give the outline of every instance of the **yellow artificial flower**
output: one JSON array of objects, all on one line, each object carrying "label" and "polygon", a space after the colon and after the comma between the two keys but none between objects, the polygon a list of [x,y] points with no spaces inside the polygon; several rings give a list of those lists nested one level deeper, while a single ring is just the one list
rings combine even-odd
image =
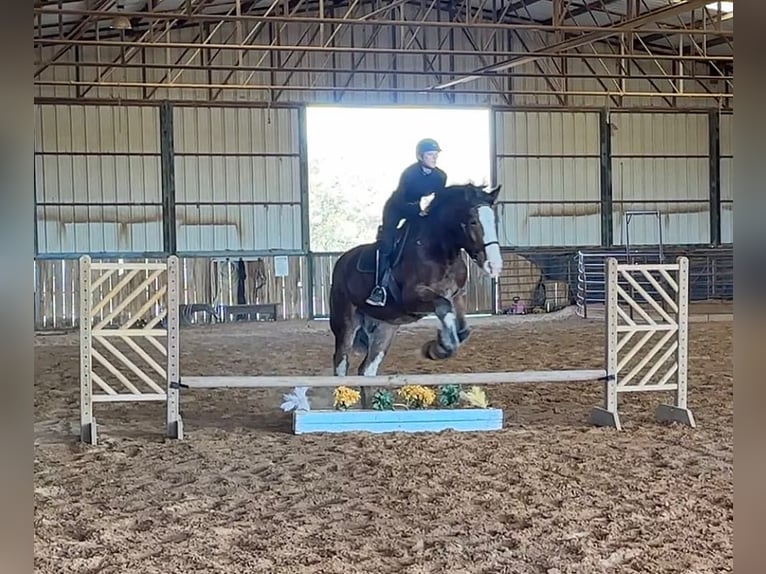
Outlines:
[{"label": "yellow artificial flower", "polygon": [[436,394],[434,390],[428,387],[417,385],[407,385],[398,390],[401,397],[409,404],[418,407],[430,406],[436,399]]},{"label": "yellow artificial flower", "polygon": [[334,405],[336,408],[347,409],[360,400],[360,392],[345,386],[340,386],[335,389],[334,394]]}]

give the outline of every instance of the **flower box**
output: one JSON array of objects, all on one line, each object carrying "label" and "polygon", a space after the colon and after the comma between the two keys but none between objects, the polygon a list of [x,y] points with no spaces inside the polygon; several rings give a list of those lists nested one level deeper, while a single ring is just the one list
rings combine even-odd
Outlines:
[{"label": "flower box", "polygon": [[457,431],[489,431],[502,429],[503,417],[503,409],[491,408],[458,408],[454,409],[375,410],[371,409],[293,411],[293,434],[300,434],[322,432],[336,433],[347,432],[370,432],[374,433],[393,432],[438,432],[449,429]]}]

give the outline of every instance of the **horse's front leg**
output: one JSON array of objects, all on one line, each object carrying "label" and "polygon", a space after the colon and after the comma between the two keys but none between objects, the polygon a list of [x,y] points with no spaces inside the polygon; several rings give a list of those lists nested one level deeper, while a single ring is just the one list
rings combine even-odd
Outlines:
[{"label": "horse's front leg", "polygon": [[449,299],[439,296],[434,301],[436,314],[440,321],[440,326],[437,339],[426,343],[423,348],[423,353],[425,357],[435,360],[440,359],[445,359],[454,356],[460,343],[459,331],[461,322],[465,322],[463,305],[463,312],[459,315],[453,304]]},{"label": "horse's front leg", "polygon": [[457,333],[459,344],[463,344],[467,340],[470,335],[470,329],[468,326],[466,318],[467,296],[462,290],[453,300],[453,305],[456,315],[457,329]]}]

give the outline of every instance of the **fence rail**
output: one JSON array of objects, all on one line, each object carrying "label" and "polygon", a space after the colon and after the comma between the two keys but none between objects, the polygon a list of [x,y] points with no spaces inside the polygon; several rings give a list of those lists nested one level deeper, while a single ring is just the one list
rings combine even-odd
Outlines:
[{"label": "fence rail", "polygon": [[[667,249],[663,256],[655,248],[627,253],[624,249],[598,251],[579,250],[575,257],[577,272],[575,300],[578,316],[585,317],[594,316],[594,312],[600,316],[606,303],[606,285],[608,280],[604,266],[606,259],[613,256],[620,264],[659,264],[681,255],[689,258],[689,298],[690,302],[732,301],[734,276],[733,265],[733,254],[731,249],[704,250],[687,252],[681,252],[677,249]],[[659,294],[659,288],[645,279],[636,280],[639,286],[655,296]],[[637,288],[633,285],[626,284],[621,280],[620,285],[632,292]]]},{"label": "fence rail", "polygon": [[[258,257],[186,257],[179,260],[181,323],[198,323],[230,319],[224,317],[226,309],[257,305],[264,309],[263,317],[281,320],[322,318],[327,316],[330,276],[337,253],[311,253],[307,255],[266,255]],[[470,314],[511,313],[520,306],[527,312],[533,309],[553,310],[575,304],[581,317],[603,310],[606,278],[603,265],[607,256],[614,256],[621,264],[627,261],[624,248],[618,247],[610,250],[567,248],[503,248],[504,272],[495,283],[479,272],[474,263],[469,262],[468,304]],[[37,260],[35,264],[35,328],[42,331],[77,328],[80,322],[79,295],[80,274],[77,260]],[[731,248],[683,248],[666,246],[664,253],[666,262],[685,255],[690,261],[690,301],[729,301],[733,299],[733,257]],[[645,251],[631,251],[631,262],[658,263],[658,250],[652,248]],[[110,290],[125,277],[113,276],[96,288]],[[160,259],[136,258],[132,264],[158,264]],[[102,319],[112,311],[106,306],[95,314]],[[104,258],[103,265],[119,262],[116,258]],[[129,306],[125,312],[138,311]]]}]

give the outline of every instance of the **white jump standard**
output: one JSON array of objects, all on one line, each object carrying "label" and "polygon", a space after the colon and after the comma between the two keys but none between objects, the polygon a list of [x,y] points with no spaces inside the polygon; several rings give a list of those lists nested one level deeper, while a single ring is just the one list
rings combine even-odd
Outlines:
[{"label": "white jump standard", "polygon": [[[621,428],[617,405],[619,393],[673,391],[676,397],[673,405],[658,405],[656,412],[657,421],[682,423],[692,427],[697,426],[692,413],[687,406],[688,358],[688,305],[689,275],[688,258],[680,256],[675,264],[620,264],[612,257],[606,261],[607,284],[606,299],[606,369],[610,376],[605,385],[604,408],[594,408],[590,418],[593,424]],[[648,351],[643,349],[656,336],[657,341]],[[631,347],[627,344],[640,332],[640,337]],[[648,307],[642,307],[639,302],[647,303]]]},{"label": "white jump standard", "polygon": [[[591,411],[590,423],[622,429],[617,407],[620,393],[674,391],[674,404],[657,406],[656,420],[695,426],[694,418],[687,406],[688,344],[688,259],[681,257],[675,264],[620,265],[614,258],[607,261],[605,369],[436,374],[407,374],[383,376],[261,376],[181,377],[179,365],[179,286],[178,257],[172,256],[162,263],[92,263],[89,256],[80,258],[81,422],[81,441],[93,444],[98,440],[93,409],[97,402],[166,402],[166,433],[169,438],[184,438],[179,394],[182,389],[332,387],[397,387],[405,385],[466,385],[601,382],[604,386],[604,405]],[[380,416],[362,415],[365,411],[333,412],[334,420],[358,421],[345,429],[328,427],[326,417],[322,431],[371,430],[369,420],[384,420],[389,430],[402,428],[395,418],[415,411],[372,411]],[[416,412],[441,414],[422,416],[456,428],[464,423],[444,421],[444,413],[462,411],[455,419],[471,420],[477,431],[498,428],[496,412],[486,412],[483,421],[476,413],[498,409],[423,409]],[[307,412],[293,413],[295,433],[304,432],[307,428]],[[140,322],[148,312],[153,311],[148,321]],[[115,390],[115,383],[121,384],[123,392]],[[127,288],[127,296],[117,298]],[[123,344],[122,351],[112,341]],[[474,410],[474,415],[463,414],[468,410]]]}]

